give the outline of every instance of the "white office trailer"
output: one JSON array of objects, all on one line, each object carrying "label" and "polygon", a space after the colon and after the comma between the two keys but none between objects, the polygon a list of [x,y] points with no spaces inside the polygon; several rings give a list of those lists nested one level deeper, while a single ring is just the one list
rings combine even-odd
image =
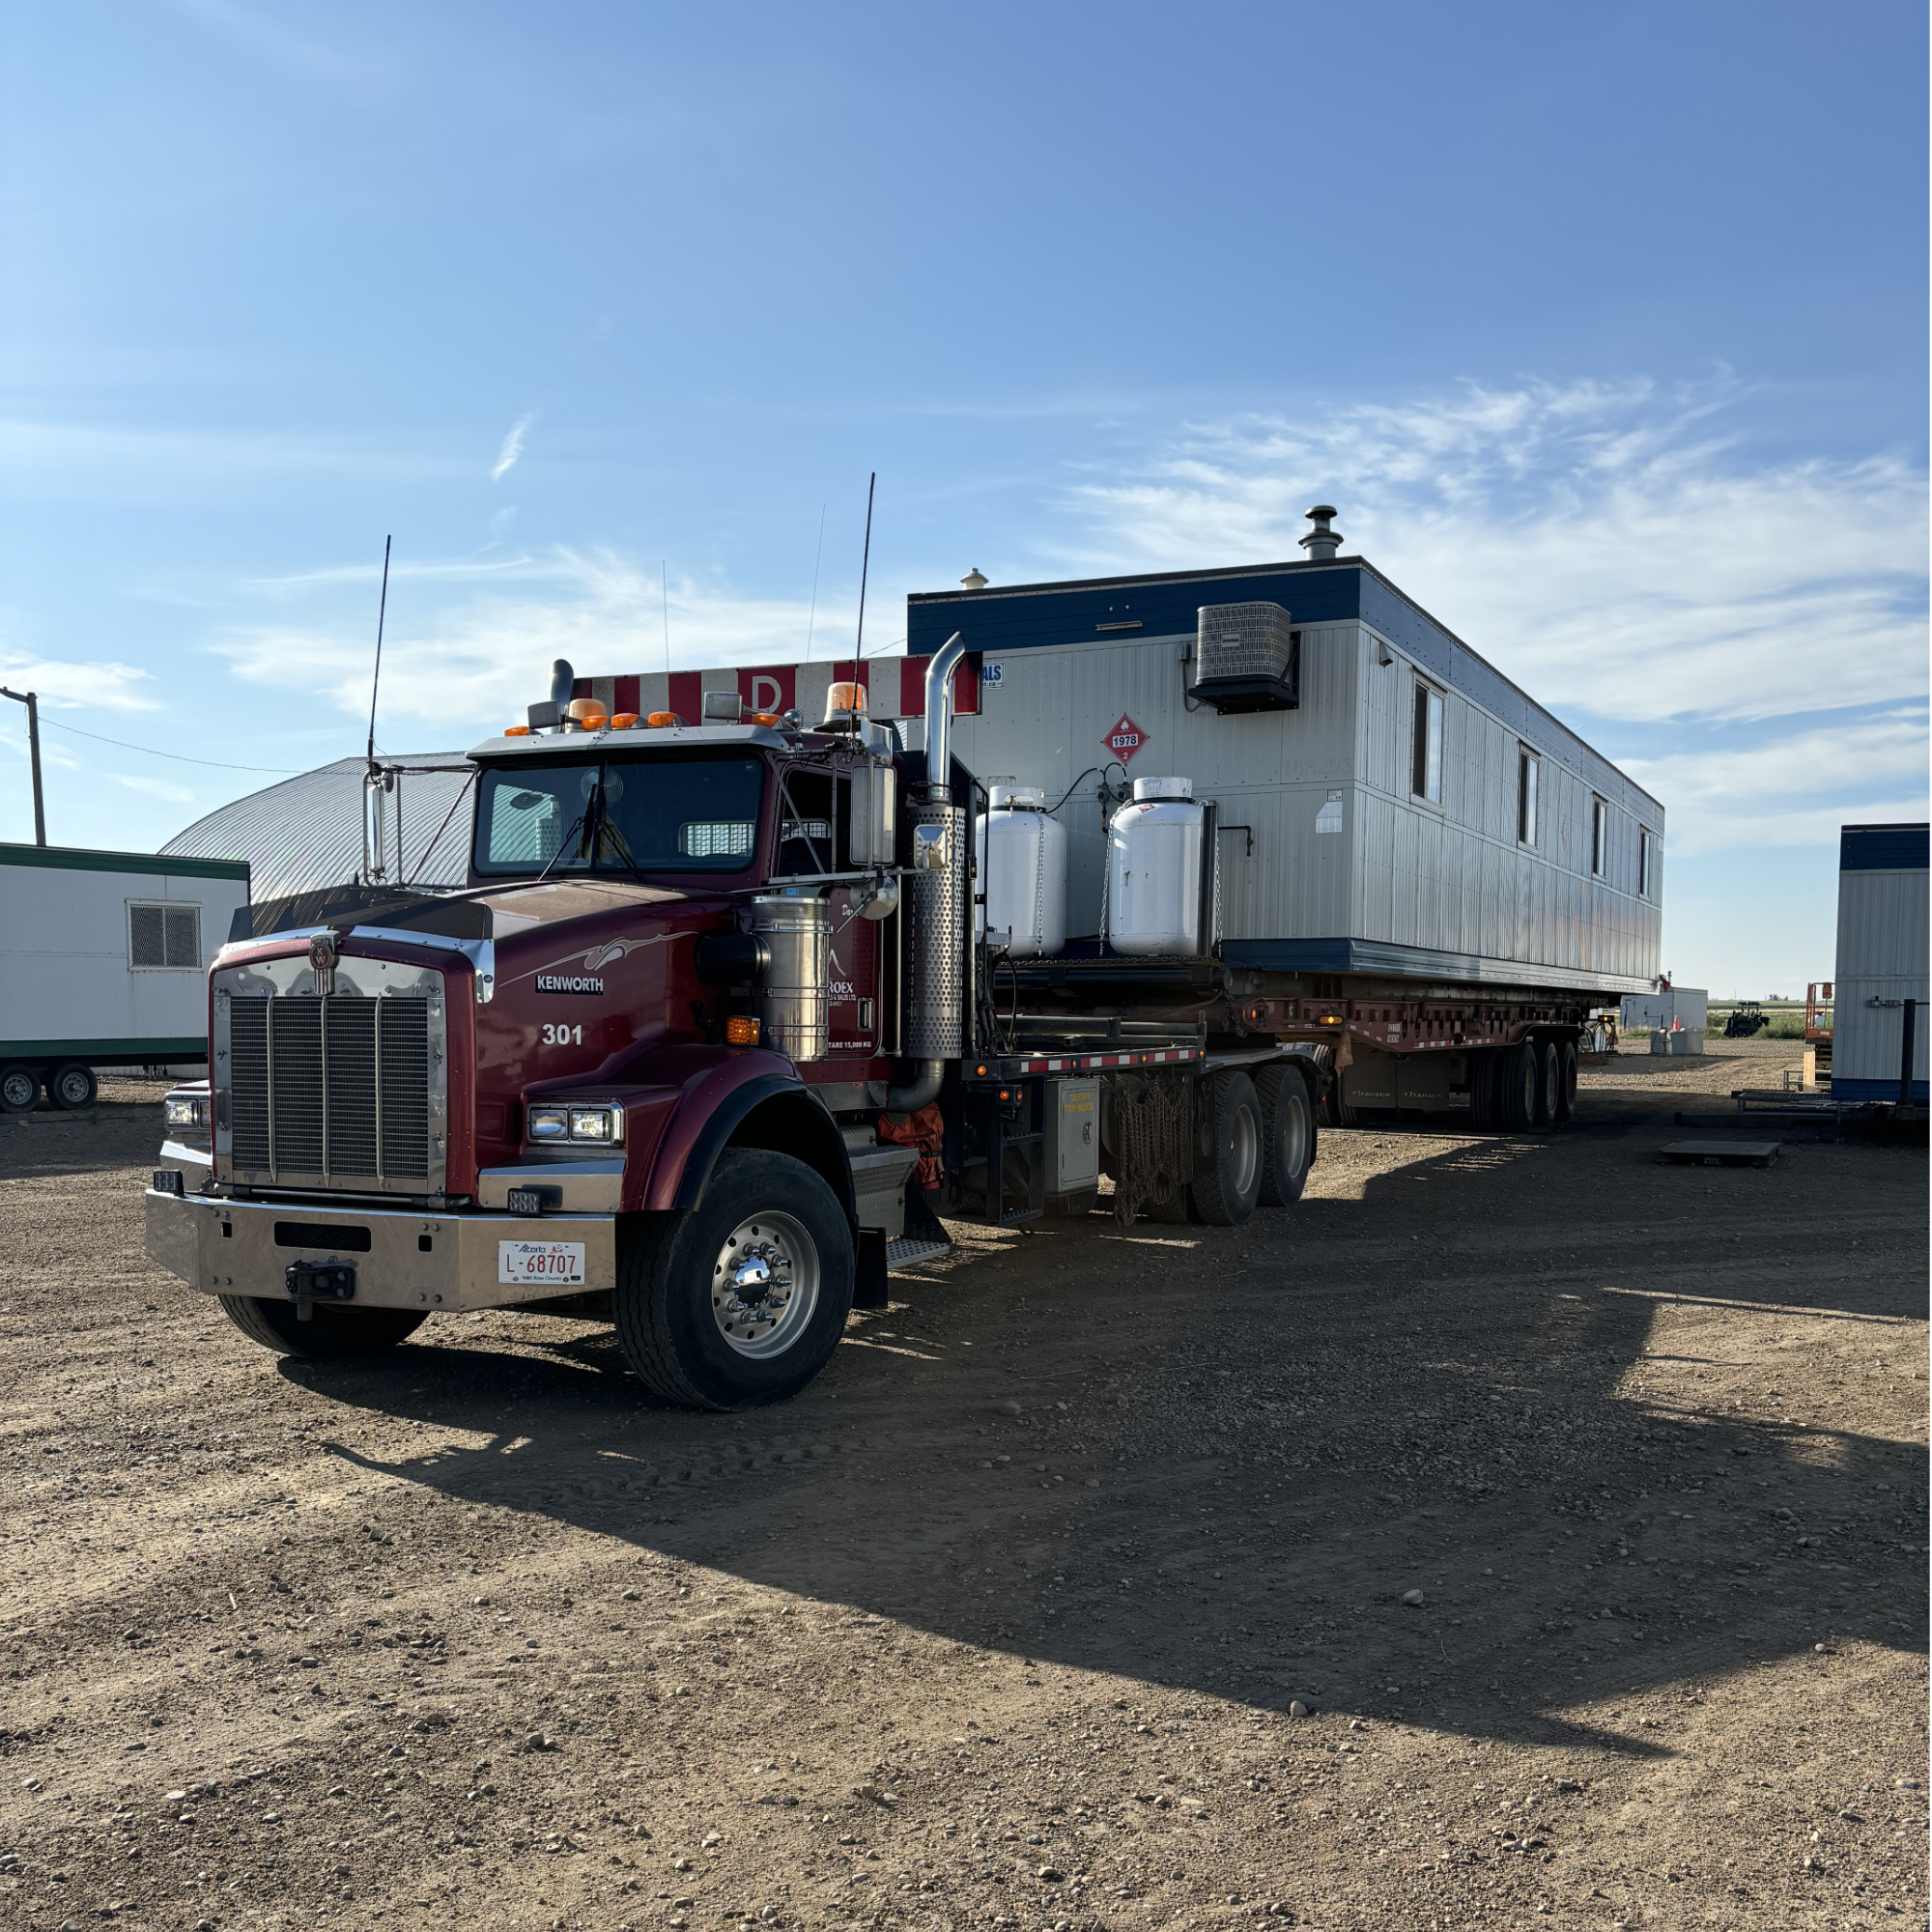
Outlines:
[{"label": "white office trailer", "polygon": [[129,1065],[179,1066],[205,1063],[208,1055],[208,964],[228,936],[234,912],[249,902],[249,867],[240,862],[0,843],[0,1110],[15,1114],[36,1107],[43,1091],[57,1107],[84,1107],[95,1097],[95,1068]]},{"label": "white office trailer", "polygon": [[1927,1103],[1928,920],[1928,851],[1932,826],[1918,824],[1847,825],[1841,829],[1838,913],[1830,1094],[1837,1101]]},{"label": "white office trailer", "polygon": [[[910,600],[914,646],[958,630],[979,653],[979,710],[956,723],[954,752],[982,781],[1040,786],[1050,800],[1067,793],[1069,934],[1099,938],[1104,826],[1142,775],[1181,776],[1213,810],[1211,952],[1227,963],[1297,974],[1374,973],[1442,981],[1618,992],[1650,990],[1659,969],[1663,810],[1660,804],[1358,559],[1340,559],[1223,572],[976,590]],[[1278,678],[1203,675],[1223,610],[1260,603],[1282,611],[1289,656]]]}]

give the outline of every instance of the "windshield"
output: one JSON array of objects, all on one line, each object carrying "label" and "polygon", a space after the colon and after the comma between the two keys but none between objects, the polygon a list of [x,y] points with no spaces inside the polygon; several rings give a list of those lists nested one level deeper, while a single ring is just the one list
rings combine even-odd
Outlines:
[{"label": "windshield", "polygon": [[756,756],[578,764],[485,772],[478,806],[474,869],[483,874],[575,873],[588,871],[739,871],[753,858],[765,763]]}]

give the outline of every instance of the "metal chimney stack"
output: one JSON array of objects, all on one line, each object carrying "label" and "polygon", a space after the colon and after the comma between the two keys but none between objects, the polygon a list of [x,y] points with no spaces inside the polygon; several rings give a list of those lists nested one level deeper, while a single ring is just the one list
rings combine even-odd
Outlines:
[{"label": "metal chimney stack", "polygon": [[1330,527],[1330,522],[1338,513],[1333,505],[1316,505],[1304,513],[1316,526],[1298,540],[1310,560],[1327,560],[1335,557],[1343,538]]}]

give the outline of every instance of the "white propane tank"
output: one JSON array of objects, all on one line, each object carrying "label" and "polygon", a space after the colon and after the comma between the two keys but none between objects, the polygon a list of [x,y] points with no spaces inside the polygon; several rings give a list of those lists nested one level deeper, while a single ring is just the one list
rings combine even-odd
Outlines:
[{"label": "white propane tank", "polygon": [[990,810],[977,820],[978,861],[984,906],[976,908],[976,935],[1003,947],[1015,958],[1053,956],[1063,951],[1066,936],[1066,832],[1063,825],[1044,810],[1044,792],[1037,787],[993,783],[988,788]]},{"label": "white propane tank", "polygon": [[1178,777],[1134,780],[1132,801],[1115,813],[1108,832],[1107,938],[1114,951],[1126,955],[1195,955],[1198,952],[1205,807],[1191,800],[1191,780]]}]

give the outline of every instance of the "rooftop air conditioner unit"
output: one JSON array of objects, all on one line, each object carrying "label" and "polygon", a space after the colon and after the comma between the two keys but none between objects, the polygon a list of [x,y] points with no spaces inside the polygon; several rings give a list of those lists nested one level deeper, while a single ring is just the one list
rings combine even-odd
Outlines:
[{"label": "rooftop air conditioner unit", "polygon": [[1297,708],[1300,633],[1291,628],[1290,612],[1271,601],[1199,607],[1195,680],[1187,689],[1188,697],[1228,713]]}]

